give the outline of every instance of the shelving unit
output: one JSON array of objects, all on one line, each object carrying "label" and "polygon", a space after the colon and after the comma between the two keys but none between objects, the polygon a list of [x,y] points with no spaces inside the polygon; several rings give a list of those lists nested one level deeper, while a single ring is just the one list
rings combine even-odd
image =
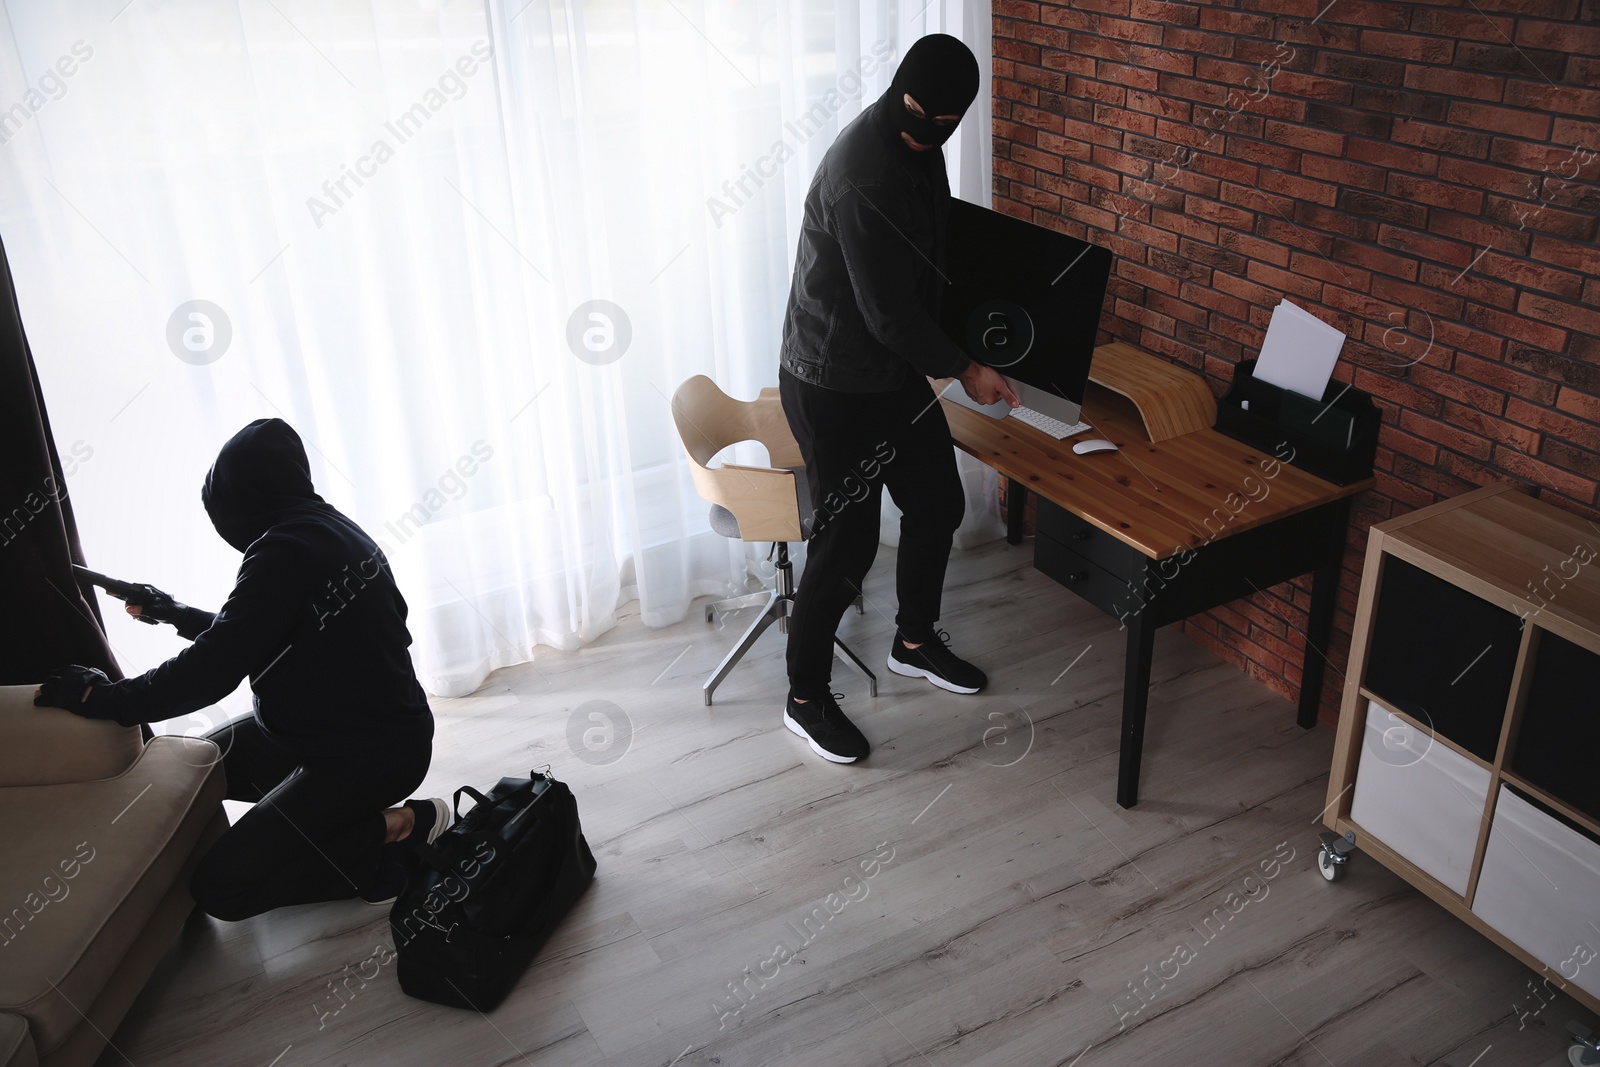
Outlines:
[{"label": "shelving unit", "polygon": [[1501,486],[1493,485],[1371,528],[1324,822],[1346,841],[1325,847],[1321,867],[1331,881],[1342,874],[1349,844],[1375,858],[1592,1010],[1600,1011],[1600,527]]}]

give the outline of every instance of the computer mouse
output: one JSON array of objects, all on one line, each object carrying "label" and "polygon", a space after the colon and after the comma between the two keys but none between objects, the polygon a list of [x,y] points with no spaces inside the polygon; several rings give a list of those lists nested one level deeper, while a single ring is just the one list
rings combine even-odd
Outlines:
[{"label": "computer mouse", "polygon": [[1119,450],[1118,446],[1109,440],[1101,439],[1090,439],[1075,443],[1072,447],[1074,452],[1079,455],[1086,455]]}]

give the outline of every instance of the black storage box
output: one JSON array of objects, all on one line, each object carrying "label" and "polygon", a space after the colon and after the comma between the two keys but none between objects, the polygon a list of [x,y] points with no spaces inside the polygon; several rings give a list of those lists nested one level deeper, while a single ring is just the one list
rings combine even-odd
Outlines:
[{"label": "black storage box", "polygon": [[1381,414],[1367,393],[1343,383],[1330,381],[1320,402],[1255,378],[1256,360],[1245,360],[1237,365],[1234,381],[1218,403],[1216,431],[1272,454],[1277,458],[1335,484],[1346,485],[1372,477]]}]

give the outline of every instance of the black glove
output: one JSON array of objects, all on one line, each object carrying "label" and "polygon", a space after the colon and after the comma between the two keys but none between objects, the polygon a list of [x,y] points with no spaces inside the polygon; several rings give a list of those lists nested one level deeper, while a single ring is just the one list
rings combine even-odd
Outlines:
[{"label": "black glove", "polygon": [[192,641],[212,625],[215,617],[212,613],[186,605],[177,601],[165,592],[147,584],[140,584],[134,587],[138,592],[122,597],[125,603],[140,607],[140,612],[135,618],[148,624],[167,623],[173,625],[181,636]]},{"label": "black glove", "polygon": [[136,617],[139,621],[153,625],[161,623],[177,624],[187,610],[186,606],[174,600],[171,595],[148,584],[140,584],[135,587],[140,592],[120,598],[126,603],[141,608],[140,613]]},{"label": "black glove", "polygon": [[112,684],[106,674],[98,669],[76,665],[70,665],[51,672],[37,691],[33,702],[35,706],[61,708],[89,716],[89,706],[94,696],[92,689]]}]

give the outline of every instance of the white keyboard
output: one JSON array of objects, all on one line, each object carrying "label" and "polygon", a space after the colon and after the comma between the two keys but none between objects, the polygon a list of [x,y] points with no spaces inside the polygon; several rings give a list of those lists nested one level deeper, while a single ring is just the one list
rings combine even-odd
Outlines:
[{"label": "white keyboard", "polygon": [[1083,422],[1069,424],[1032,409],[1024,407],[1011,408],[1010,417],[1015,418],[1057,440],[1062,440],[1088,431],[1093,427]]}]

